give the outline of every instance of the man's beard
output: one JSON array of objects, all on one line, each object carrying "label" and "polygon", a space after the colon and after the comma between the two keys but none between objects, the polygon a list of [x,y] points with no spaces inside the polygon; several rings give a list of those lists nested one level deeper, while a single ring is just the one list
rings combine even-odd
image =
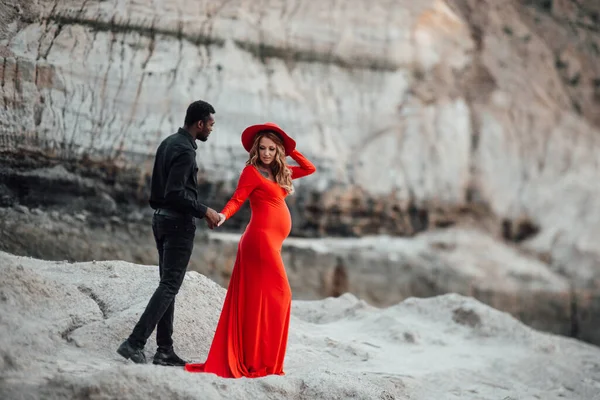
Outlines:
[{"label": "man's beard", "polygon": [[197,140],[199,140],[203,142],[206,142],[210,134],[209,132],[208,134],[204,134],[198,135]]}]

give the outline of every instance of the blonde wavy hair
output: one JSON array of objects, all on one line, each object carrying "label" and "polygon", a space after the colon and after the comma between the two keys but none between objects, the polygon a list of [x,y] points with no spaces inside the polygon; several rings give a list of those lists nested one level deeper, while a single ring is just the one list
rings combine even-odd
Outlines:
[{"label": "blonde wavy hair", "polygon": [[249,154],[249,158],[246,163],[246,165],[252,165],[258,168],[258,167],[263,166],[260,160],[259,151],[259,146],[260,140],[264,137],[272,140],[276,145],[276,154],[273,161],[269,166],[275,178],[275,180],[288,194],[292,194],[294,190],[291,176],[291,172],[286,161],[285,149],[283,145],[283,142],[279,135],[271,131],[262,131],[257,134]]}]

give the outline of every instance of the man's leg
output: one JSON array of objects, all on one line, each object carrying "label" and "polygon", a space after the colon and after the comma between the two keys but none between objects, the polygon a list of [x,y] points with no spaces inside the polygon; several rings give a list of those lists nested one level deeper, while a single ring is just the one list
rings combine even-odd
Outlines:
[{"label": "man's leg", "polygon": [[[183,366],[187,363],[174,352],[172,339],[175,303],[175,296],[157,324],[157,333],[156,337],[158,348],[153,359],[153,364],[167,366]],[[169,271],[169,266],[183,262],[187,268],[193,247],[193,234],[196,226],[184,228],[183,232],[179,232],[172,238],[168,236],[164,243],[163,252],[163,261],[161,271],[161,282],[168,279]],[[188,257],[183,260],[180,258],[186,253]],[[192,237],[188,236],[191,229]],[[181,282],[179,282],[179,287],[181,286]]]},{"label": "man's leg", "polygon": [[155,215],[153,222],[153,228],[159,249],[159,269],[162,261],[162,274],[159,285],[150,300],[145,310],[130,336],[121,346],[117,352],[126,358],[130,358],[135,362],[146,362],[135,360],[140,356],[132,353],[137,352],[145,346],[147,340],[173,301],[183,281],[193,247],[194,232],[179,223],[161,218],[159,221]]},{"label": "man's leg", "polygon": [[[130,359],[136,363],[146,363],[146,358],[143,349],[144,341],[138,342],[127,339],[120,346],[117,350],[117,352],[126,359]],[[163,254],[162,237],[156,215],[152,220],[152,229],[159,256],[159,271],[160,279],[162,279],[162,262]]]},{"label": "man's leg", "polygon": [[[173,346],[172,338],[174,315],[175,301],[175,297],[157,324],[157,330],[156,339],[158,350],[164,353],[172,352]],[[161,247],[159,250],[160,258],[159,269],[161,281],[163,278],[163,255],[164,251]]]},{"label": "man's leg", "polygon": [[150,300],[138,323],[129,338],[130,343],[140,348],[144,347],[148,338],[171,304],[179,290],[184,278],[189,260],[191,256],[193,245],[193,235],[191,239],[185,235],[167,234],[164,239],[163,246],[163,275],[159,285]]}]

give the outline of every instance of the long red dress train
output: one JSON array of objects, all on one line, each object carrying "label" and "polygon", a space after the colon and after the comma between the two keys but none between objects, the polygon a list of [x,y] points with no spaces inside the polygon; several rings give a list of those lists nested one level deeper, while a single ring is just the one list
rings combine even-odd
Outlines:
[{"label": "long red dress train", "polygon": [[[283,366],[287,344],[291,305],[291,290],[281,256],[282,243],[291,231],[291,216],[285,200],[287,192],[276,183],[262,176],[254,166],[248,165],[242,172],[235,192],[221,212],[229,219],[249,197],[251,210],[251,219],[239,242],[236,260],[213,341],[205,363],[190,363],[185,366],[186,371],[212,373],[227,378],[260,377],[273,374],[284,375]],[[300,166],[291,166],[293,180],[311,174],[317,169],[299,151],[293,151],[290,155]]]}]

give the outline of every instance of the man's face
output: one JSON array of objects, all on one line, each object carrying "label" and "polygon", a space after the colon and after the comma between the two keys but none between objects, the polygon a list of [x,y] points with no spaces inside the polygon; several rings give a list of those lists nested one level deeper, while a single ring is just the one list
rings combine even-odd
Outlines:
[{"label": "man's face", "polygon": [[196,137],[196,139],[201,141],[204,142],[207,140],[213,129],[214,123],[215,125],[214,115],[210,113],[209,117],[206,122],[202,121],[198,121],[197,123],[198,133]]}]

